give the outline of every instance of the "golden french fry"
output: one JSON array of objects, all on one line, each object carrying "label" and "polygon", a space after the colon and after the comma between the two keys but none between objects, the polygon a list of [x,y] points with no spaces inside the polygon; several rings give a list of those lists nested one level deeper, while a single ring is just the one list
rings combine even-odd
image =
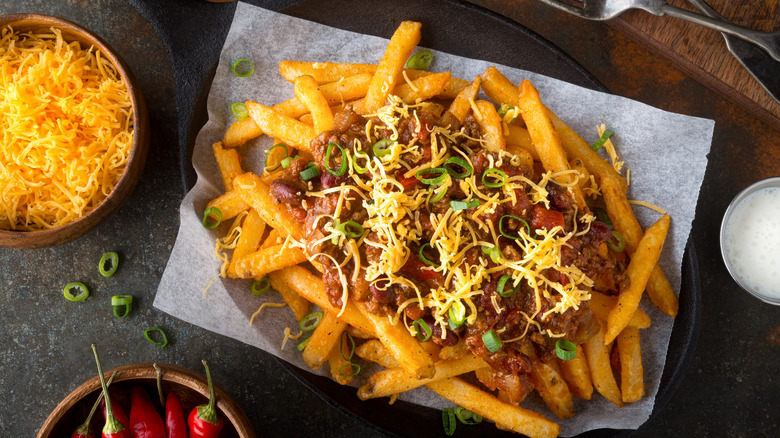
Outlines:
[{"label": "golden french fry", "polygon": [[514,153],[520,149],[527,151],[535,161],[540,161],[540,157],[532,141],[527,129],[513,124],[505,124],[504,126],[506,129],[505,133],[505,138],[507,146],[507,150]]},{"label": "golden french fry", "polygon": [[245,202],[238,192],[230,191],[214,199],[207,204],[207,208],[213,207],[219,209],[222,214],[222,219],[223,221],[234,218],[240,213],[246,211],[250,208],[249,204]]},{"label": "golden french fry", "polygon": [[615,338],[627,325],[632,316],[638,307],[641,296],[651,272],[658,260],[666,237],[670,221],[669,215],[664,215],[657,222],[647,229],[631,259],[625,273],[629,277],[630,283],[628,289],[620,291],[616,307],[612,309],[608,317],[607,326],[604,342],[609,345]]},{"label": "golden french fry", "polygon": [[518,407],[501,401],[495,397],[460,379],[455,377],[431,382],[425,386],[454,403],[463,407],[515,432],[531,437],[554,437],[560,434],[560,426],[554,422],[535,412]]},{"label": "golden french fry", "polygon": [[471,110],[471,103],[476,97],[480,88],[481,80],[478,75],[469,85],[461,90],[457,95],[441,118],[442,125],[448,125],[451,118],[455,119],[462,123]]},{"label": "golden french fry", "polygon": [[440,94],[436,97],[443,99],[455,99],[458,94],[465,88],[469,86],[470,82],[466,80],[455,77],[452,77]]},{"label": "golden french fry", "polygon": [[313,77],[308,75],[296,77],[294,91],[297,99],[312,113],[314,130],[316,134],[333,129],[333,116],[327,100],[319,88]]},{"label": "golden french fry", "polygon": [[278,229],[271,229],[267,237],[262,243],[258,249],[263,249],[267,248],[271,246],[282,244],[284,240],[284,238],[280,233]]},{"label": "golden french fry", "polygon": [[237,278],[235,268],[237,259],[257,251],[266,228],[266,224],[255,210],[251,209],[241,225],[242,230],[235,248],[232,253],[231,260],[227,273],[229,278]]},{"label": "golden french fry", "polygon": [[261,278],[271,272],[290,266],[296,265],[308,261],[305,252],[300,248],[287,246],[283,244],[259,250],[249,254],[242,256],[235,260],[235,272],[238,278]]},{"label": "golden french fry", "polygon": [[285,60],[279,63],[279,69],[282,77],[290,82],[294,82],[297,77],[305,75],[312,76],[319,84],[335,82],[345,77],[360,74],[366,74],[373,75],[376,71],[378,65],[372,64],[338,63],[328,62],[314,62],[292,61]]},{"label": "golden french fry", "polygon": [[228,128],[225,133],[222,140],[224,147],[231,148],[241,146],[250,140],[258,137],[264,133],[261,130],[250,116],[246,118],[234,121]]},{"label": "golden french fry", "polygon": [[275,228],[279,228],[284,229],[287,234],[295,238],[303,235],[302,224],[294,219],[284,205],[278,204],[274,201],[270,194],[270,187],[257,176],[254,173],[248,172],[236,177],[233,182],[234,189],[244,202],[256,210],[261,216],[265,222]]},{"label": "golden french fry", "polygon": [[223,185],[226,191],[232,190],[232,181],[235,176],[243,173],[241,166],[241,159],[238,153],[235,149],[224,149],[221,142],[215,142],[212,146],[213,152],[223,181]]},{"label": "golden french fry", "polygon": [[332,378],[337,382],[343,385],[347,385],[351,383],[355,375],[359,369],[354,367],[357,366],[343,358],[342,351],[341,351],[336,345],[336,348],[331,349],[328,360]]},{"label": "golden french fry", "polygon": [[617,336],[617,344],[619,352],[620,362],[622,400],[627,403],[638,401],[645,393],[641,349],[639,338],[639,330],[635,327],[628,326]]},{"label": "golden french fry", "polygon": [[448,346],[442,347],[439,353],[439,358],[443,360],[459,359],[470,353],[466,343],[462,338],[459,342],[452,346]]},{"label": "golden french fry", "polygon": [[494,67],[490,66],[481,76],[482,80],[481,86],[486,95],[492,99],[496,104],[501,105],[505,104],[516,107],[519,93],[519,89]]},{"label": "golden french fry", "polygon": [[506,149],[506,144],[501,125],[501,119],[492,103],[483,100],[479,100],[474,103],[479,114],[475,114],[482,136],[485,141],[485,148],[493,152],[497,152]]},{"label": "golden french fry", "polygon": [[372,339],[360,345],[356,348],[355,354],[361,358],[378,364],[388,369],[400,368],[400,365],[379,340],[375,339]]},{"label": "golden french fry", "polygon": [[285,115],[275,111],[271,108],[248,100],[246,104],[247,109],[252,119],[257,125],[261,131],[281,141],[298,149],[305,150],[309,150],[309,144],[316,134],[314,130],[311,126]]},{"label": "golden french fry", "polygon": [[402,83],[395,87],[394,94],[400,97],[406,104],[414,104],[420,101],[427,100],[441,93],[451,78],[451,74],[447,72],[428,75],[421,77],[409,83]]},{"label": "golden french fry", "polygon": [[575,358],[570,360],[558,360],[561,373],[571,392],[581,399],[590,400],[593,392],[593,386],[589,368],[585,358],[583,348],[577,345],[577,353]]},{"label": "golden french fry", "polygon": [[325,312],[324,316],[310,337],[302,354],[304,360],[310,368],[317,370],[324,364],[332,350],[338,350],[342,336],[347,324],[338,318],[334,312]]},{"label": "golden french fry", "polygon": [[602,326],[598,333],[587,340],[583,345],[583,350],[590,370],[594,388],[607,399],[618,407],[623,407],[622,397],[611,367],[610,358],[610,349],[604,344],[604,330]]},{"label": "golden french fry", "polygon": [[363,339],[371,339],[374,337],[369,334],[362,331],[350,325],[346,327],[346,331],[354,338]]},{"label": "golden french fry", "polygon": [[365,384],[358,389],[358,397],[362,400],[393,395],[410,390],[434,381],[467,373],[488,366],[482,359],[478,358],[471,353],[460,359],[439,361],[434,363],[435,373],[432,378],[419,379],[402,368],[389,369],[378,372],[371,376]]},{"label": "golden french fry", "polygon": [[366,114],[374,112],[384,105],[388,95],[395,87],[401,77],[401,73],[405,63],[420,40],[421,23],[409,21],[404,21],[399,26],[391,38],[384,55],[378,66],[370,85],[364,102],[360,109],[362,113]]},{"label": "golden french fry", "polygon": [[[594,316],[601,322],[606,324],[610,312],[614,309],[617,304],[617,297],[608,296],[595,291],[590,291],[591,297],[589,301],[589,307],[593,312]],[[629,321],[628,326],[645,329],[651,326],[651,319],[645,312],[637,308]]]},{"label": "golden french fry", "polygon": [[281,277],[274,272],[274,273],[269,274],[269,279],[274,290],[280,293],[283,299],[293,311],[296,319],[299,321],[306,316],[309,312],[310,303],[289,286]]},{"label": "golden french fry", "polygon": [[527,348],[523,351],[531,359],[532,367],[530,376],[535,388],[550,410],[560,419],[568,418],[574,415],[573,400],[571,392],[561,374],[558,364],[554,359],[547,363],[538,359],[532,348]]}]

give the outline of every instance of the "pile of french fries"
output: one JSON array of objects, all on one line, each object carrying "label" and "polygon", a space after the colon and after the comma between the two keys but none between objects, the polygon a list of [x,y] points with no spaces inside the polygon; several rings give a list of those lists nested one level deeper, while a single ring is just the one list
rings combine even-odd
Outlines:
[{"label": "pile of french fries", "polygon": [[[207,204],[219,210],[223,221],[241,217],[241,231],[224,274],[231,278],[268,278],[300,321],[313,303],[325,313],[302,352],[304,360],[315,371],[328,362],[334,379],[348,385],[354,377],[339,371],[349,364],[345,333],[361,340],[354,353],[360,358],[380,364],[386,369],[371,375],[357,393],[361,399],[391,396],[423,385],[456,404],[495,422],[498,427],[533,437],[557,436],[561,426],[541,415],[511,403],[506,396],[468,383],[462,376],[474,372],[481,381],[488,364],[470,352],[462,342],[450,347],[439,347],[430,342],[420,342],[401,324],[392,324],[386,317],[375,315],[351,299],[338,309],[330,302],[316,265],[299,245],[290,245],[304,236],[303,224],[291,216],[285,205],[276,203],[268,190],[277,172],[254,173],[243,170],[237,147],[264,134],[291,147],[304,157],[311,157],[308,146],[317,135],[333,128],[333,112],[346,103],[361,115],[375,113],[393,94],[409,105],[434,98],[451,102],[447,113],[461,121],[476,108],[483,142],[489,150],[504,150],[540,163],[546,171],[560,172],[574,169],[580,174],[572,186],[572,194],[581,211],[589,211],[584,192],[586,182],[593,179],[602,193],[604,205],[616,231],[623,235],[630,260],[626,271],[631,286],[611,297],[592,290],[589,305],[602,329],[576,349],[575,359],[544,362],[531,351],[525,351],[533,364],[531,378],[538,393],[554,414],[562,419],[573,415],[573,396],[590,400],[594,389],[617,406],[638,400],[645,394],[639,331],[650,326],[651,320],[638,306],[645,289],[657,307],[673,318],[677,312],[677,298],[657,263],[671,219],[666,214],[645,231],[641,228],[626,197],[627,182],[614,168],[543,104],[535,87],[527,80],[515,86],[493,66],[470,82],[444,74],[403,68],[420,40],[420,23],[404,22],[398,27],[378,65],[285,61],[280,64],[281,75],[294,85],[295,97],[270,107],[247,100],[248,117],[234,122],[213,149],[226,192]],[[504,104],[519,109],[518,121],[508,124],[495,110]],[[619,380],[611,364],[615,347],[619,358]],[[279,148],[270,151],[269,163],[279,162]],[[481,89],[493,102],[475,99]]]}]

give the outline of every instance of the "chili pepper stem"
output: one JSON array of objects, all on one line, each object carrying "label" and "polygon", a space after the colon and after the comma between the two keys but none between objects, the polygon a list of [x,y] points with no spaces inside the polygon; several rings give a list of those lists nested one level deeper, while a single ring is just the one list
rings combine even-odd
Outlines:
[{"label": "chili pepper stem", "polygon": [[[88,436],[92,417],[93,417],[104,395],[102,391],[101,391],[84,423],[83,423],[76,429],[75,433],[85,436]],[[117,373],[116,369],[112,374],[107,383],[107,388],[111,384],[113,380]]]},{"label": "chili pepper stem", "polygon": [[161,380],[163,372],[162,368],[156,363],[153,363],[153,366],[156,372],[156,379],[158,394],[160,399],[161,405],[164,408],[166,404],[165,401],[161,385]]},{"label": "chili pepper stem", "polygon": [[209,388],[209,401],[207,405],[202,405],[198,406],[198,418],[212,424],[217,424],[218,421],[216,409],[216,399],[215,392],[209,367],[206,360],[201,360],[204,366],[206,371],[207,380]]},{"label": "chili pepper stem", "polygon": [[101,364],[98,355],[97,349],[95,344],[92,344],[92,348],[97,365],[98,373],[106,403],[106,422],[103,428],[104,434],[114,434],[124,430],[124,426],[117,419],[114,414],[111,402],[111,399],[108,394],[108,388],[103,373]]}]

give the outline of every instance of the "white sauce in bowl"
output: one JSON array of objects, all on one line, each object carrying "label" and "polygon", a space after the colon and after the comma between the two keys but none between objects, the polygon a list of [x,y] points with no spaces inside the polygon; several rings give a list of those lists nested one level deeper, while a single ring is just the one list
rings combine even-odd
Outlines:
[{"label": "white sauce in bowl", "polygon": [[746,196],[731,207],[732,211],[725,224],[725,232],[722,236],[722,250],[727,266],[735,280],[751,292],[770,301],[780,300],[780,187],[764,187]]}]

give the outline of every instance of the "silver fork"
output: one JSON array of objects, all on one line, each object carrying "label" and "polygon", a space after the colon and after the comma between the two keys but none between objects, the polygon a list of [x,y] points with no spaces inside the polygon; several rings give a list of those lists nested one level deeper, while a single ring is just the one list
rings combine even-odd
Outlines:
[{"label": "silver fork", "polygon": [[[573,15],[592,20],[600,21],[612,19],[628,9],[640,9],[657,16],[667,15],[685,20],[729,34],[751,42],[762,48],[774,59],[780,61],[780,31],[770,32],[763,32],[738,26],[732,23],[718,20],[704,16],[670,5],[663,0],[571,0],[567,3],[561,0],[540,0],[541,2],[565,11]],[[578,3],[582,6],[575,6],[570,3]]]}]

